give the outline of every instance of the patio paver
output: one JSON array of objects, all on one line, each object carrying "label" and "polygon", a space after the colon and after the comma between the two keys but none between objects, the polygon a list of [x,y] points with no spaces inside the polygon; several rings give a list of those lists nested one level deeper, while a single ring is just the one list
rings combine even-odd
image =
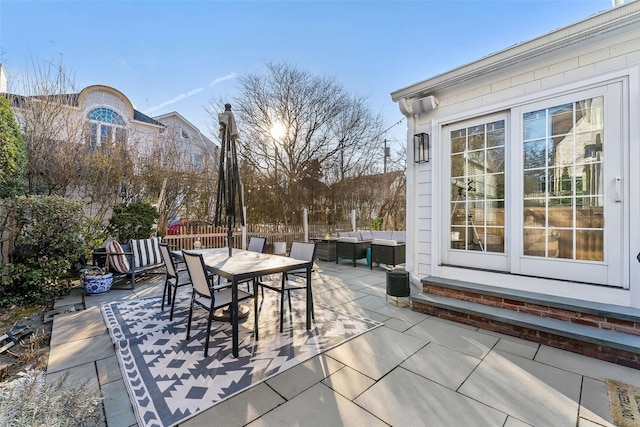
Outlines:
[{"label": "patio paver", "polygon": [[[590,427],[611,425],[604,378],[614,378],[640,387],[640,371],[473,327],[430,317],[410,310],[405,299],[385,301],[385,269],[376,267],[372,270],[362,264],[318,262],[313,282],[316,300],[386,323],[325,353],[240,393],[184,422],[180,426],[218,425],[241,426],[317,425],[322,426],[360,426],[411,425],[520,427],[529,425]],[[146,276],[145,280],[138,283],[135,290],[113,289],[106,295],[84,297],[87,310],[55,316],[48,372],[50,381],[69,368],[72,378],[80,378],[100,387],[103,394],[107,426],[136,426],[136,420],[99,307],[105,302],[162,295],[163,276]]]}]

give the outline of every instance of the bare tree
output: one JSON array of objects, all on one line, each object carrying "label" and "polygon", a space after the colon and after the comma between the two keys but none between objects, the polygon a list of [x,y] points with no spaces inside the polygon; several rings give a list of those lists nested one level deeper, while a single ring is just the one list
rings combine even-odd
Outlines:
[{"label": "bare tree", "polygon": [[78,94],[72,77],[61,61],[57,63],[32,60],[30,66],[22,73],[19,91],[23,95],[13,95],[13,101],[17,111],[16,116],[21,128],[27,152],[27,193],[69,196],[84,200],[90,215],[103,221],[109,210],[119,199],[123,182],[131,180],[134,172],[130,148],[132,136],[127,133],[116,133],[115,141],[97,147],[88,144],[87,121],[78,110]]},{"label": "bare tree", "polygon": [[214,208],[217,183],[216,169],[217,163],[217,154],[213,147],[205,145],[186,145],[180,142],[180,128],[173,126],[168,126],[147,151],[140,154],[140,164],[141,172],[135,185],[137,194],[144,194],[146,199],[155,200],[163,194],[158,207],[160,216],[158,222],[158,228],[163,231],[170,219],[180,216],[190,218],[211,219]]},{"label": "bare tree", "polygon": [[[280,214],[285,224],[297,217],[300,209],[314,200],[320,183],[329,184],[365,173],[372,168],[375,152],[368,148],[373,145],[379,146],[383,119],[369,111],[364,98],[350,95],[333,77],[317,76],[290,64],[266,63],[267,69],[265,73],[248,74],[240,78],[240,94],[231,102],[239,124],[239,153],[243,161],[253,168],[271,177],[274,191],[269,194],[261,194],[263,198],[276,199],[274,205],[281,207]],[[280,129],[280,135],[274,135],[274,129]]]},{"label": "bare tree", "polygon": [[77,169],[81,160],[78,156],[78,141],[83,129],[83,122],[73,107],[75,89],[72,81],[61,62],[56,64],[31,60],[31,66],[22,74],[21,95],[13,98],[19,112],[16,116],[22,130],[27,150],[27,192],[31,194],[52,194],[65,195],[77,174]]}]

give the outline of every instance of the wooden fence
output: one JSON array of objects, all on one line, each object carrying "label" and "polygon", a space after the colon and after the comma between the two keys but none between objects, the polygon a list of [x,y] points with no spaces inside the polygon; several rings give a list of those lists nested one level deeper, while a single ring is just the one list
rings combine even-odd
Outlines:
[{"label": "wooden fence", "polygon": [[[227,229],[223,227],[205,226],[200,226],[195,229],[181,227],[179,234],[163,236],[163,241],[173,248],[190,250],[198,245],[202,248],[213,248],[226,247]],[[287,226],[272,224],[249,224],[246,228],[247,242],[252,236],[263,237],[267,239],[267,252],[271,251],[274,242],[287,242],[288,249],[294,241],[304,241],[305,235],[303,225],[291,225]],[[351,226],[347,224],[325,225],[317,225],[309,224],[308,229],[309,239],[331,235],[335,236],[338,231],[351,231]],[[241,228],[236,228],[233,234],[235,248],[243,248]]]}]

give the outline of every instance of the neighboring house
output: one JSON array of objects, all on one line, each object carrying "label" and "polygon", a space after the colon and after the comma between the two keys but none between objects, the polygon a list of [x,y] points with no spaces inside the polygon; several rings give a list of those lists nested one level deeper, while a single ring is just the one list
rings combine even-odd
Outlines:
[{"label": "neighboring house", "polygon": [[640,264],[636,258],[640,248],[640,1],[632,1],[465,65],[391,93],[408,122],[408,152],[414,153],[414,135],[428,134],[430,146],[429,162],[417,163],[409,159],[407,177],[407,267],[414,282],[431,277],[478,283],[514,291],[532,291],[551,298],[563,297],[640,309]]},{"label": "neighboring house", "polygon": [[218,146],[200,132],[200,130],[181,115],[175,111],[173,112],[154,117],[154,119],[162,123],[167,128],[162,132],[166,140],[176,142],[179,147],[183,168],[189,167],[195,170],[203,170],[208,162],[217,160]]},{"label": "neighboring house", "polygon": [[[112,87],[101,85],[91,85],[77,93],[46,95],[47,100],[54,99],[65,108],[47,113],[60,122],[60,126],[48,126],[56,129],[51,131],[44,129],[55,138],[68,138],[95,148],[114,142],[125,142],[135,164],[140,157],[151,152],[156,144],[160,144],[166,156],[178,156],[173,162],[177,168],[185,170],[201,170],[215,158],[219,147],[206,137],[191,123],[178,113],[174,112],[155,117],[151,117],[135,109],[132,103],[123,93]],[[28,105],[30,109],[35,105],[34,100],[45,99],[45,96],[26,96],[7,93],[7,79],[4,67],[0,63],[0,94],[9,98],[17,121],[21,127],[25,127],[25,115],[22,110]]]}]

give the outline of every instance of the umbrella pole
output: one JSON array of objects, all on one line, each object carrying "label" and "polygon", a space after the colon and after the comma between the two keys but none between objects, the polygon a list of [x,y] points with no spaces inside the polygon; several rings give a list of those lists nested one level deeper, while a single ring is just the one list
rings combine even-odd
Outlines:
[{"label": "umbrella pole", "polygon": [[229,257],[232,257],[233,241],[233,229],[231,225],[231,217],[228,217],[228,222],[227,239],[228,243]]}]

